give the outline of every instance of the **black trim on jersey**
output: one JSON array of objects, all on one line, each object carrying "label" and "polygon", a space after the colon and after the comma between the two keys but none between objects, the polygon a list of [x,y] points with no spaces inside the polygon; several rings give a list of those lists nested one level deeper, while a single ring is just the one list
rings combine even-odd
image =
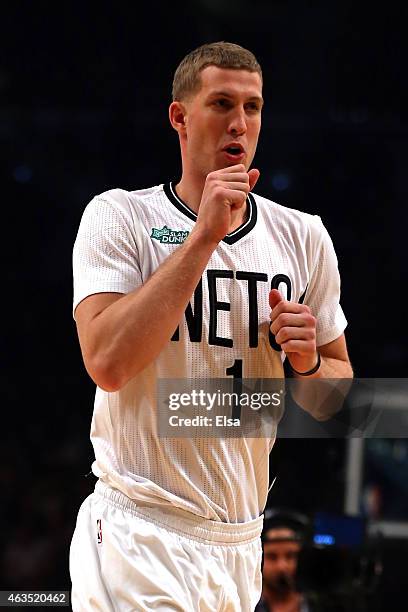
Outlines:
[{"label": "black trim on jersey", "polygon": [[[248,220],[238,228],[224,237],[222,241],[227,244],[232,245],[249,233],[254,227],[257,221],[257,208],[255,199],[252,194],[248,194],[247,200]],[[175,182],[162,185],[165,193],[165,194],[172,204],[181,212],[191,220],[196,221],[197,219],[197,215],[177,194],[175,188]]]}]

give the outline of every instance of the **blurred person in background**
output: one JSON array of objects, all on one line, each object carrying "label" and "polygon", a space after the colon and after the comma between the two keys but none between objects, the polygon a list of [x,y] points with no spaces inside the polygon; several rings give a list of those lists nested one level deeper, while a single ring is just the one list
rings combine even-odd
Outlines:
[{"label": "blurred person in background", "polygon": [[305,530],[307,526],[307,519],[302,515],[291,512],[275,511],[270,509],[265,512],[265,521],[262,535],[263,545],[262,596],[260,601],[256,607],[255,612],[313,612],[307,600],[306,595],[299,591],[296,580],[298,568],[298,560],[305,538]]}]

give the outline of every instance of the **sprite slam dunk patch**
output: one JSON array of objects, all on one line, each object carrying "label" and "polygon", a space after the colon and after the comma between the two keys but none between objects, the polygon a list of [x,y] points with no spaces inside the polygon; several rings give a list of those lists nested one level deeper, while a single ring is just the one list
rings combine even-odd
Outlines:
[{"label": "sprite slam dunk patch", "polygon": [[190,231],[182,230],[173,230],[169,228],[165,225],[162,229],[152,228],[151,238],[155,239],[162,243],[180,244],[184,242],[188,235]]}]

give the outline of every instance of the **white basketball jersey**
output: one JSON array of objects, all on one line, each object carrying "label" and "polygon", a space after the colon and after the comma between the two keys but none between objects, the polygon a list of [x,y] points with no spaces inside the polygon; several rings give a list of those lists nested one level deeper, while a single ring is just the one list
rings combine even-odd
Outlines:
[{"label": "white basketball jersey", "polygon": [[[319,217],[287,208],[251,193],[247,200],[247,222],[224,238],[213,253],[200,282],[173,337],[154,361],[119,391],[110,393],[97,387],[91,429],[91,441],[96,455],[91,470],[101,480],[142,504],[173,505],[209,519],[226,522],[243,522],[257,518],[265,507],[268,491],[268,458],[275,438],[220,438],[210,437],[160,438],[157,429],[156,383],[160,378],[226,378],[228,369],[239,363],[244,378],[283,378],[282,354],[269,331],[270,313],[268,299],[270,288],[278,288],[286,299],[308,304],[317,320],[317,345],[323,345],[339,337],[347,324],[339,303],[340,283],[336,257],[331,240]],[[83,214],[73,252],[74,284],[74,309],[87,296],[101,292],[129,293],[144,284],[156,269],[189,235],[198,216],[177,195],[172,184],[136,191],[114,189],[95,197],[88,205]],[[151,313],[160,326],[160,309]],[[135,351],[144,349],[135,345]]]}]

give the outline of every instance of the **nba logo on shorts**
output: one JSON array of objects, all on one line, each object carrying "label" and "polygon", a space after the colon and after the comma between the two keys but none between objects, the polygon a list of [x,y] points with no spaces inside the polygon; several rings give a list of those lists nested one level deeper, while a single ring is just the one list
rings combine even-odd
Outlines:
[{"label": "nba logo on shorts", "polygon": [[101,519],[97,519],[97,540],[98,544],[101,544],[102,542],[102,534]]}]

